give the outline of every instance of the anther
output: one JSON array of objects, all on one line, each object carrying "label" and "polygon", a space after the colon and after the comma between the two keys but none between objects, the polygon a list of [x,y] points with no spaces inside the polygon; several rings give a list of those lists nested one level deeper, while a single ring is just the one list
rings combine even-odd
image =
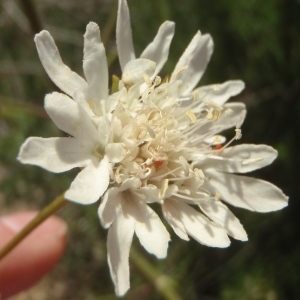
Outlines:
[{"label": "anther", "polygon": [[192,122],[192,123],[196,123],[197,121],[197,119],[195,115],[192,111],[186,111],[186,115],[189,117]]},{"label": "anther", "polygon": [[169,181],[168,179],[164,179],[162,185],[161,190],[160,188],[159,195],[160,199],[163,199],[165,195],[168,188]]},{"label": "anther", "polygon": [[186,65],[182,66],[174,75],[176,81],[177,80],[181,73],[185,71],[187,68],[188,70],[188,65]]}]

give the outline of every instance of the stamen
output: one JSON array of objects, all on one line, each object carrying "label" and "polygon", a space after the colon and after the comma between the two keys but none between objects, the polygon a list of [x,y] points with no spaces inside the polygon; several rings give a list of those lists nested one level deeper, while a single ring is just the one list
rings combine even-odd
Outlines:
[{"label": "stamen", "polygon": [[210,107],[210,108],[207,114],[206,118],[209,120],[214,121],[218,121],[221,115],[223,108],[214,102],[209,100],[206,100],[205,103],[206,105]]},{"label": "stamen", "polygon": [[179,162],[180,162],[183,168],[183,170],[186,176],[189,174],[189,165],[185,158],[182,156],[179,157]]},{"label": "stamen", "polygon": [[175,181],[186,180],[191,178],[194,176],[188,176],[184,177],[176,177],[172,178],[174,177],[170,178],[168,179],[172,182]]},{"label": "stamen", "polygon": [[203,180],[205,179],[205,176],[202,170],[197,168],[194,169],[195,174],[198,179]]},{"label": "stamen", "polygon": [[[158,181],[162,180],[160,179],[167,176],[168,175],[172,174],[172,173],[177,171],[181,169],[182,168],[181,166],[179,167],[174,169],[161,175],[156,176],[152,177],[151,176],[151,180]],[[169,179],[172,180],[172,179],[173,178]]]},{"label": "stamen", "polygon": [[196,123],[195,123],[191,126],[189,126],[184,130],[181,132],[184,134],[190,135],[194,133],[196,131],[205,124],[203,123],[205,122],[198,122]]},{"label": "stamen", "polygon": [[235,130],[236,134],[234,138],[236,140],[240,139],[242,136],[241,129],[237,128]]},{"label": "stamen", "polygon": [[155,87],[159,85],[162,81],[161,77],[160,76],[156,76],[154,80],[153,86]]},{"label": "stamen", "polygon": [[236,126],[235,132],[235,136],[219,150],[215,150],[218,151],[220,151],[227,148],[234,140],[237,140],[241,138],[242,136],[242,132],[240,128],[245,118],[246,112],[244,109],[242,112],[241,110],[240,118]]},{"label": "stamen", "polygon": [[218,134],[216,137],[215,135],[214,142],[216,144],[218,144],[222,143],[222,140],[220,136]]},{"label": "stamen", "polygon": [[193,92],[192,93],[192,97],[194,102],[196,102],[200,97],[200,90],[198,89]]},{"label": "stamen", "polygon": [[205,104],[210,107],[221,110],[224,109],[216,103],[212,101],[208,100],[204,101]]},{"label": "stamen", "polygon": [[179,97],[178,99],[175,99],[176,102],[189,101],[193,99],[191,96],[187,96],[183,97]]},{"label": "stamen", "polygon": [[173,196],[186,200],[192,201],[192,203],[196,203],[201,201],[211,199],[215,199],[211,197],[209,199],[207,196],[202,198],[198,197],[200,198],[195,198],[184,195],[178,194],[180,193],[176,193],[174,194],[173,195]]},{"label": "stamen", "polygon": [[162,185],[161,190],[160,188],[159,195],[160,199],[163,199],[165,195],[168,188],[169,181],[168,179],[164,179]]},{"label": "stamen", "polygon": [[148,124],[144,123],[143,125],[145,126],[151,138],[155,138],[156,137],[156,133],[154,131]]},{"label": "stamen", "polygon": [[230,114],[234,111],[233,110],[229,108],[228,107],[225,111],[225,114],[229,115]]},{"label": "stamen", "polygon": [[221,197],[221,194],[217,192],[216,193],[214,197],[214,198],[216,201],[220,201]]},{"label": "stamen", "polygon": [[216,121],[214,122],[218,121],[221,115],[221,111],[220,109],[210,108],[207,114],[206,118],[211,121]]},{"label": "stamen", "polygon": [[179,75],[187,69],[188,69],[188,65],[186,65],[182,66],[174,75],[174,79],[176,79],[174,81],[178,80]]},{"label": "stamen", "polygon": [[142,76],[144,80],[148,87],[151,87],[152,86],[152,82],[150,78],[147,74],[143,74]]},{"label": "stamen", "polygon": [[212,107],[208,112],[206,118],[209,120],[213,120],[214,116],[213,115],[214,110]]},{"label": "stamen", "polygon": [[186,114],[194,124],[195,123],[197,122],[197,118],[196,117],[192,111],[186,111]]},{"label": "stamen", "polygon": [[221,88],[217,85],[212,85],[212,89],[215,91],[219,91],[220,89]]},{"label": "stamen", "polygon": [[141,166],[145,166],[143,165],[149,166],[153,164],[153,158],[147,158],[146,161],[145,160],[142,164],[141,162]]}]

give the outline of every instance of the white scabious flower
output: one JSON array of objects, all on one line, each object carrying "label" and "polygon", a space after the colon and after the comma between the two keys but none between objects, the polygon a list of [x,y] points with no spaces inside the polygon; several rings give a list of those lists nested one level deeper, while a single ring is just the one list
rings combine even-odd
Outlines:
[{"label": "white scabious flower", "polygon": [[[159,258],[166,257],[170,236],[153,207],[161,206],[163,216],[180,238],[188,241],[190,236],[205,246],[226,247],[230,244],[229,236],[243,241],[247,240],[247,235],[239,221],[225,204],[262,212],[278,210],[286,206],[288,198],[276,186],[261,180],[240,175],[269,165],[277,156],[277,151],[266,145],[243,145],[231,146],[232,142],[241,138],[241,126],[245,117],[245,106],[241,103],[226,103],[228,99],[240,93],[244,87],[244,82],[237,80],[203,87],[195,88],[206,68],[213,50],[213,42],[209,35],[198,32],[183,53],[169,79],[162,80],[158,75],[167,59],[170,45],[174,32],[174,23],[169,21],[162,24],[152,43],[148,45],[139,58],[134,55],[129,12],[126,0],[120,0],[117,23],[117,45],[122,74],[117,92],[108,95],[108,75],[106,57],[98,26],[94,23],[88,24],[84,39],[84,79],[64,65],[53,40],[48,32],[42,31],[35,38],[40,58],[49,76],[66,94],[53,93],[45,97],[45,109],[57,126],[72,137],[48,138],[31,137],[22,146],[18,157],[21,162],[40,166],[52,172],[63,172],[76,167],[82,168],[65,195],[66,199],[83,204],[90,204],[101,198],[98,214],[103,227],[108,229],[108,261],[117,296],[124,295],[129,288],[129,253],[134,233],[146,250]],[[220,133],[228,128],[235,128],[235,135],[228,142]]]}]

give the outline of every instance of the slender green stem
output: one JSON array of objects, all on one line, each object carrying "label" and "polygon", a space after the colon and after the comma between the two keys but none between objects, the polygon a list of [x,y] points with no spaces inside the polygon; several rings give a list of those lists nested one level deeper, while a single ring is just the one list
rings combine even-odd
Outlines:
[{"label": "slender green stem", "polygon": [[181,300],[181,298],[176,290],[174,286],[174,282],[166,275],[160,274],[160,272],[148,261],[137,251],[136,251],[134,247],[131,247],[130,256],[131,261],[148,280],[154,285],[158,292],[162,294],[166,300]]},{"label": "slender green stem", "polygon": [[108,17],[104,28],[105,29],[101,30],[101,35],[102,43],[106,46],[115,27],[117,17],[118,1],[114,1],[114,3],[112,6],[111,12]]},{"label": "slender green stem", "polygon": [[68,203],[68,201],[64,199],[64,194],[63,194],[59,196],[54,200],[47,206],[33,219],[16,235],[0,250],[0,260],[3,258],[14,248],[27,236],[39,225],[49,217]]}]

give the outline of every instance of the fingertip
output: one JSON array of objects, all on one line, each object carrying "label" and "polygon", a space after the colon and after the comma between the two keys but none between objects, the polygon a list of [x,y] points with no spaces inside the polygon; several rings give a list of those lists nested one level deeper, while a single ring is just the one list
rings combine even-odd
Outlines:
[{"label": "fingertip", "polygon": [[[0,262],[0,292],[3,299],[20,291],[28,288],[32,285],[53,268],[53,267],[61,257],[64,251],[66,245],[67,227],[66,223],[61,219],[55,216],[52,216],[44,222],[27,237]],[[33,218],[38,213],[34,212],[22,212],[0,218],[0,247],[5,244]]]}]

